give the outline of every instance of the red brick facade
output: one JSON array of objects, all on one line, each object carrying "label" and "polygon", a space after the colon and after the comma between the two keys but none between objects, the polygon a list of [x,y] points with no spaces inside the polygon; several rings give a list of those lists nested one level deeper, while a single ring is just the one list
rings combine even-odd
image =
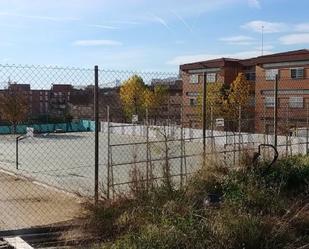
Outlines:
[{"label": "red brick facade", "polygon": [[[279,79],[278,86],[279,90],[278,99],[278,121],[282,130],[284,125],[288,129],[294,126],[301,126],[306,123],[308,126],[309,116],[309,50],[305,49],[302,50],[292,51],[253,58],[244,60],[228,59],[224,58],[220,59],[181,65],[180,69],[183,80],[183,103],[185,107],[184,112],[184,119],[188,126],[200,126],[200,118],[197,113],[197,107],[192,105],[193,100],[202,89],[202,74],[216,72],[216,82],[221,82],[229,86],[240,72],[246,74],[247,78],[252,84],[252,94],[254,95],[255,109],[255,123],[254,127],[256,132],[272,132],[274,112],[273,104],[271,99],[274,95],[274,80],[267,80],[266,75],[278,72]],[[199,74],[199,81],[194,84],[190,83],[190,77],[195,74]]]}]

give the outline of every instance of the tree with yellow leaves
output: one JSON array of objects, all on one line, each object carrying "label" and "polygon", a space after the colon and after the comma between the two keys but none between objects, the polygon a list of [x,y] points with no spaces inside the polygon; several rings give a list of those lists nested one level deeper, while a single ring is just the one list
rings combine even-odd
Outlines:
[{"label": "tree with yellow leaves", "polygon": [[124,111],[128,119],[132,119],[132,115],[138,115],[140,120],[145,117],[146,109],[150,115],[155,116],[157,115],[162,104],[165,104],[167,97],[167,91],[165,86],[158,85],[153,88],[153,90],[146,86],[142,78],[138,75],[134,75],[127,80],[123,82],[123,83],[120,89],[120,97]]},{"label": "tree with yellow leaves", "polygon": [[[224,113],[223,102],[224,104],[224,85],[225,84],[216,82],[217,83],[207,83],[206,96],[206,122],[210,128],[211,122],[211,115],[213,119],[219,118],[223,117]],[[201,92],[198,97],[198,106],[200,110],[200,115],[202,119],[202,109],[203,95]]]},{"label": "tree with yellow leaves", "polygon": [[132,115],[137,115],[141,118],[143,116],[145,111],[144,104],[144,94],[146,88],[145,84],[143,80],[140,76],[136,75],[131,76],[128,80],[124,81],[120,89],[120,97],[126,117],[130,119],[132,118]]},{"label": "tree with yellow leaves", "polygon": [[245,75],[243,73],[239,73],[235,80],[234,80],[232,84],[228,95],[227,104],[228,115],[230,119],[234,119],[238,118],[239,114],[239,110],[241,109],[242,113],[246,112],[249,106],[250,90],[250,84],[246,79]]},{"label": "tree with yellow leaves", "polygon": [[152,90],[148,88],[145,90],[144,95],[144,106],[148,111],[149,116],[157,120],[157,118],[160,114],[160,108],[165,105],[168,105],[167,101],[168,99],[168,92],[166,86],[160,85],[156,85]]}]

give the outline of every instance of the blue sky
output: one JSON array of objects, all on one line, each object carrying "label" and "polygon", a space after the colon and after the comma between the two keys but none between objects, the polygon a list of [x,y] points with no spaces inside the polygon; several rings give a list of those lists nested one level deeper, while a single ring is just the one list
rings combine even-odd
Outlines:
[{"label": "blue sky", "polygon": [[164,0],[58,0],[0,0],[0,64],[38,64],[83,67],[92,67],[97,63],[100,68],[157,71],[177,71],[180,63],[204,60],[219,57],[230,57],[243,58],[261,55],[261,30],[264,25],[265,53],[278,52],[309,47],[309,21],[308,14],[309,0]]}]

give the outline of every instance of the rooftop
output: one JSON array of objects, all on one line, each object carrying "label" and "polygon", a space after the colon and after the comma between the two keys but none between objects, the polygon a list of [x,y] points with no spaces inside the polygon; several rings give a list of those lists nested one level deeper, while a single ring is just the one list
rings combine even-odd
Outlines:
[{"label": "rooftop", "polygon": [[309,49],[300,49],[302,50],[297,50],[277,53],[273,54],[265,55],[246,59],[226,58],[221,58],[209,60],[202,61],[191,63],[180,65],[180,70],[188,70],[206,68],[222,67],[228,63],[235,63],[242,66],[252,66],[260,64],[270,63],[283,62],[298,61],[302,61],[309,60]]}]

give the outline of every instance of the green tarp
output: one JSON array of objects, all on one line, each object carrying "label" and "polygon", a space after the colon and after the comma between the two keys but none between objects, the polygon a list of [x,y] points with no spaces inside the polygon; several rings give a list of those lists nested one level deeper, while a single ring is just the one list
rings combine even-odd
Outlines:
[{"label": "green tarp", "polygon": [[[90,120],[81,120],[77,122],[64,123],[48,124],[41,124],[21,125],[17,125],[16,129],[16,133],[19,134],[25,134],[26,132],[26,128],[29,127],[34,128],[34,132],[37,133],[49,133],[54,132],[57,130],[61,130],[67,132],[77,132],[90,131],[94,131],[95,129],[95,122]],[[0,134],[11,134],[14,127],[10,126],[0,126]]]}]

